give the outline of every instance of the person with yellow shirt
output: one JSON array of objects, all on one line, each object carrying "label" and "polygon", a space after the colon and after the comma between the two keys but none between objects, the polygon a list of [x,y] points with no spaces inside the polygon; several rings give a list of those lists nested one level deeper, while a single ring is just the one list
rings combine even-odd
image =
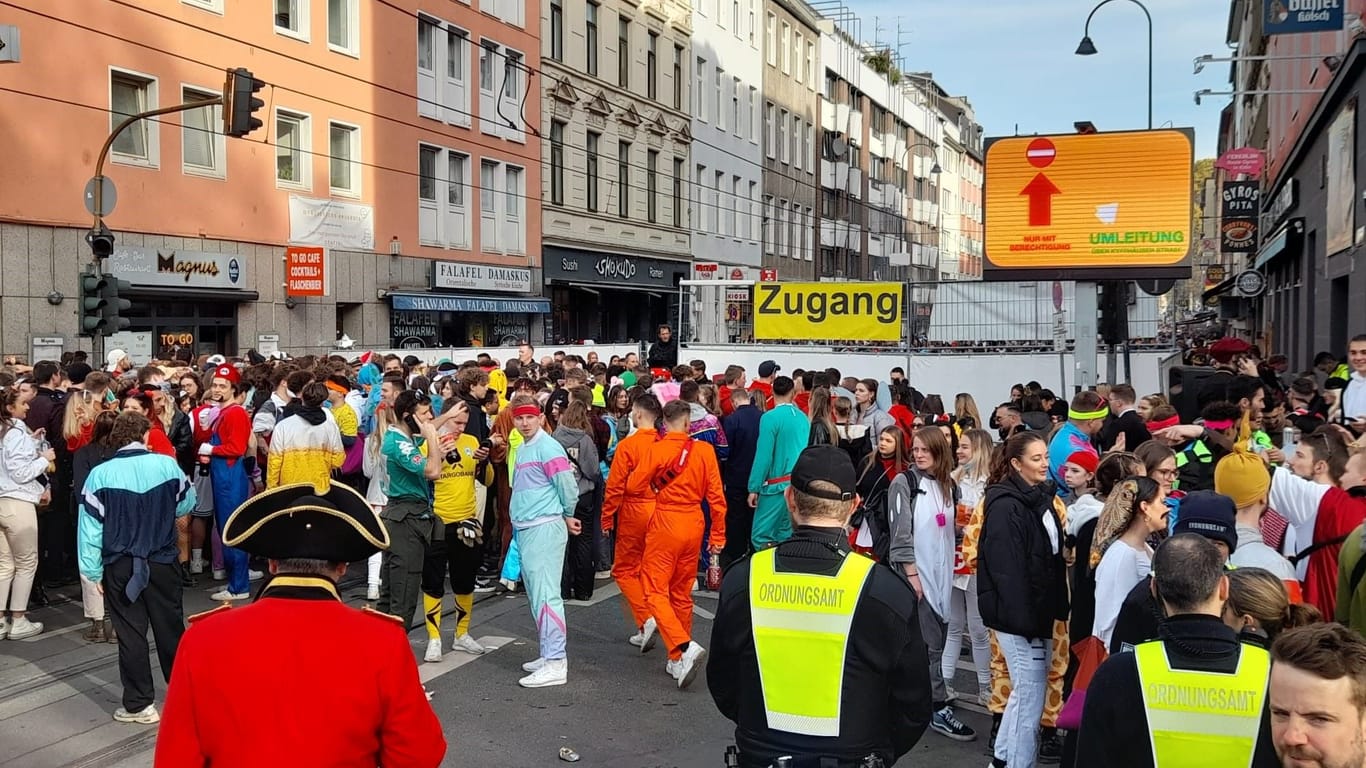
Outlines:
[{"label": "person with yellow shirt", "polygon": [[483,413],[471,414],[463,401],[453,400],[440,432],[440,449],[444,454],[440,477],[434,481],[434,510],[441,523],[435,526],[431,544],[424,560],[422,583],[425,623],[429,641],[423,661],[437,662],[441,661],[443,646],[440,634],[442,601],[447,577],[455,598],[456,626],[453,635],[452,649],[480,655],[486,650],[468,633],[477,571],[483,560],[483,528],[476,490],[477,483],[487,487],[494,482],[494,472],[488,461],[490,451],[466,430],[471,418],[483,418]]},{"label": "person with yellow shirt", "polygon": [[268,450],[266,481],[268,487],[310,482],[323,493],[330,487],[332,471],[342,466],[345,456],[340,432],[336,420],[323,406],[329,391],[323,383],[312,382],[301,388],[298,400],[286,406],[275,426]]}]

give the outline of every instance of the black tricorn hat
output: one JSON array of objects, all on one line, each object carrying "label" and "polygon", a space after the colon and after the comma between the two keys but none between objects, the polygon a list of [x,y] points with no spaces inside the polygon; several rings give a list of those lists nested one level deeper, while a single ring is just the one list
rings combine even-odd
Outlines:
[{"label": "black tricorn hat", "polygon": [[347,486],[333,482],[325,492],[310,483],[291,484],[268,490],[251,498],[233,512],[224,527],[222,535],[224,544],[238,548],[250,554],[271,559],[317,559],[338,562],[356,562],[390,546],[388,533],[377,514],[359,493]]}]

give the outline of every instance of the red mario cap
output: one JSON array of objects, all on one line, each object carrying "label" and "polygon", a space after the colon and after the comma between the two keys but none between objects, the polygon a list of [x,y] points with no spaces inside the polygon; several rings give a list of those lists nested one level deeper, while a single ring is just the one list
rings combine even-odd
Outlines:
[{"label": "red mario cap", "polygon": [[216,367],[213,371],[213,378],[221,378],[229,381],[235,385],[240,384],[241,378],[239,371],[235,367],[225,364]]}]

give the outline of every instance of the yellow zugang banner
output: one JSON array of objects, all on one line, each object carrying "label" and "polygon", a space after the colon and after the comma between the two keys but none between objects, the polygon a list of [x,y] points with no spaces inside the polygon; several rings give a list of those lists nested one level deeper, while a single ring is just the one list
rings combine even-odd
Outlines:
[{"label": "yellow zugang banner", "polygon": [[847,283],[796,283],[760,282],[754,286],[754,339],[869,341],[899,341],[902,334],[903,285],[894,283],[851,282]]}]

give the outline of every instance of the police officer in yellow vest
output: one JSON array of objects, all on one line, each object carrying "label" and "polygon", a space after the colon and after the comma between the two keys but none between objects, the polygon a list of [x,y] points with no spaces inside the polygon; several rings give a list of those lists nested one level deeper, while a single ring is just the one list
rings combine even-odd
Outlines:
[{"label": "police officer in yellow vest", "polygon": [[737,753],[729,752],[727,764],[751,768],[856,768],[892,765],[915,745],[929,724],[931,696],[926,648],[919,629],[914,591],[888,568],[850,551],[845,526],[858,503],[855,470],[846,452],[832,445],[805,448],[795,465],[784,497],[795,526],[791,539],[737,561],[725,574],[713,627],[707,676],[709,689],[720,712],[735,723]]},{"label": "police officer in yellow vest", "polygon": [[1160,626],[1160,639],[1140,644],[1134,651],[1114,654],[1099,667],[1087,688],[1075,765],[1114,768],[1280,768],[1273,746],[1266,702],[1271,659],[1265,647],[1240,641],[1240,636],[1221,619],[1229,588],[1221,553],[1212,541],[1196,534],[1184,533],[1171,537],[1160,546],[1152,560],[1154,594],[1167,616]]}]

